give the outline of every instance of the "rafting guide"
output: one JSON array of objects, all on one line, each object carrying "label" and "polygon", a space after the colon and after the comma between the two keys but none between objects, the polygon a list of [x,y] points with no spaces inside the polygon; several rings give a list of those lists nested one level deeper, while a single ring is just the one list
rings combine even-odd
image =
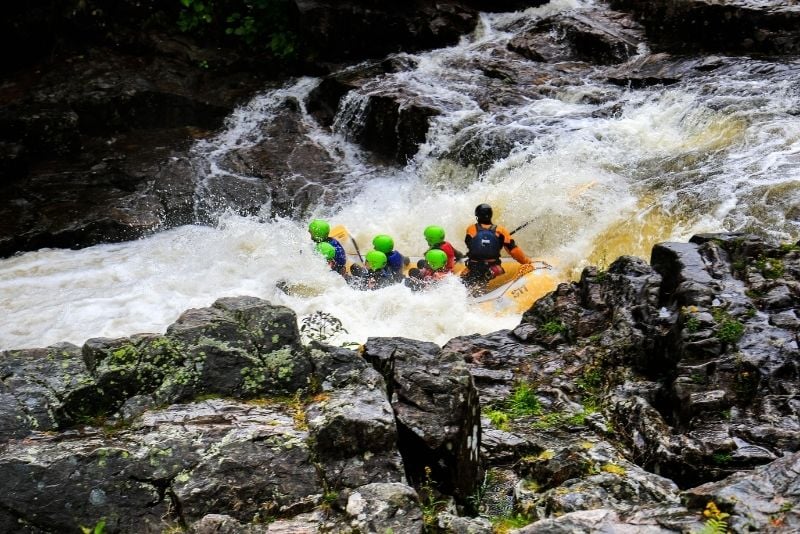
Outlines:
[{"label": "rafting guide", "polygon": [[510,233],[505,227],[492,223],[493,210],[489,204],[480,204],[475,209],[476,223],[467,227],[465,241],[468,250],[467,254],[466,271],[462,275],[465,284],[474,291],[479,290],[491,280],[505,273],[499,257],[503,248],[519,263],[528,266],[533,262],[515,242]]}]

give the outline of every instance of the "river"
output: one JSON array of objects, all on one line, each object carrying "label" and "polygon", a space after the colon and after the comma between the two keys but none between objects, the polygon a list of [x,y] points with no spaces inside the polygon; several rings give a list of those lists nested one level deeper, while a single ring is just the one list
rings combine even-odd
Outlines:
[{"label": "river", "polygon": [[[480,27],[454,47],[403,57],[417,66],[373,81],[375,90],[391,85],[424,97],[445,113],[434,118],[425,144],[406,168],[379,166],[349,140],[347,124],[354,121],[371,86],[345,98],[332,134],[312,124],[311,137],[333,155],[347,180],[336,192],[336,202],[315,207],[312,214],[346,226],[364,250],[378,232],[392,235],[400,252],[417,256],[426,249],[422,231],[429,223],[444,226],[449,240],[463,250],[463,235],[476,205],[485,201],[495,207],[495,221],[512,228],[531,222],[514,236],[529,255],[553,263],[558,280],[574,279],[587,264],[605,267],[622,253],[648,258],[653,243],[670,240],[684,241],[698,232],[749,231],[784,243],[800,239],[800,61],[739,58],[716,70],[666,87],[635,89],[613,85],[590,73],[568,85],[554,85],[538,97],[499,98],[489,107],[481,99],[481,77],[474,65],[525,60],[496,56],[512,36],[516,22],[564,10],[591,7],[593,1],[558,1],[518,14],[483,14]],[[222,296],[254,295],[292,308],[301,319],[319,310],[339,319],[345,329],[330,341],[361,343],[371,336],[401,336],[442,343],[456,336],[512,328],[520,321],[517,313],[493,314],[470,304],[465,291],[455,279],[427,293],[413,293],[401,285],[372,292],[353,291],[314,256],[304,220],[222,214],[215,226],[182,226],[128,243],[100,245],[81,250],[42,250],[0,260],[0,349],[38,347],[64,341],[80,344],[90,337],[120,337],[142,332],[162,332],[187,308],[207,306]],[[227,151],[260,142],[258,125],[268,120],[288,94],[301,101],[320,81],[305,77],[258,96],[230,116],[224,129],[211,139],[197,143],[192,151],[208,160],[211,178]],[[487,168],[460,165],[450,156],[458,139],[503,144],[505,152]],[[289,295],[275,286],[281,282],[308,288],[303,294]],[[197,194],[205,194],[202,179]]]}]

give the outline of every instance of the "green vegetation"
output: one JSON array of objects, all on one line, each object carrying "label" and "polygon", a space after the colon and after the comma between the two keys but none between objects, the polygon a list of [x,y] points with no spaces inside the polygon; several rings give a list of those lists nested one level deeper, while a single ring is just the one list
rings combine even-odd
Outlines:
[{"label": "green vegetation", "polygon": [[780,259],[772,258],[767,258],[762,256],[757,259],[756,264],[757,267],[764,277],[768,279],[776,279],[781,277],[784,272],[784,267],[783,263]]},{"label": "green vegetation", "polygon": [[684,326],[688,332],[693,333],[698,331],[700,326],[700,320],[693,316],[691,316],[685,321]]},{"label": "green vegetation", "polygon": [[495,428],[502,430],[508,430],[509,428],[510,419],[511,419],[509,414],[503,411],[499,410],[489,410],[485,412],[485,414]]},{"label": "green vegetation", "polygon": [[515,417],[541,414],[541,405],[536,395],[535,389],[529,383],[517,383],[508,402],[508,406],[510,414]]},{"label": "green vegetation", "polygon": [[731,344],[736,344],[744,334],[744,325],[738,320],[732,317],[726,312],[719,308],[712,309],[712,314],[717,324],[717,331],[716,335],[719,340]]},{"label": "green vegetation", "polygon": [[714,464],[721,465],[725,465],[731,462],[732,458],[731,453],[716,453],[712,455],[712,460]]},{"label": "green vegetation", "polygon": [[576,382],[579,387],[585,392],[591,394],[595,394],[599,392],[603,382],[603,374],[600,365],[594,363],[585,367],[583,374]]},{"label": "green vegetation", "polygon": [[713,501],[709,501],[702,515],[706,518],[705,526],[699,531],[692,534],[726,534],[728,531],[728,526],[725,520],[730,515],[720,511]]},{"label": "green vegetation", "polygon": [[531,523],[531,519],[522,514],[516,513],[510,513],[512,514],[501,516],[497,516],[490,518],[492,524],[493,534],[506,534],[515,529],[523,527]]},{"label": "green vegetation", "polygon": [[436,499],[436,492],[433,481],[431,477],[432,469],[428,466],[424,467],[425,478],[420,487],[419,492],[424,524],[429,527],[435,525],[438,515],[446,505],[445,501]]},{"label": "green vegetation", "polygon": [[565,325],[559,321],[552,320],[547,322],[542,325],[542,329],[547,335],[551,335],[564,334],[567,329]]},{"label": "green vegetation", "polygon": [[605,463],[601,468],[602,471],[620,476],[624,476],[626,473],[626,469],[623,467],[613,463]]},{"label": "green vegetation", "polygon": [[291,4],[288,0],[232,0],[228,1],[206,0],[179,0],[181,5],[176,26],[183,32],[198,37],[209,37],[226,38],[254,52],[268,52],[279,59],[290,59],[296,55],[297,37],[290,29],[289,17]]},{"label": "green vegetation", "polygon": [[90,527],[80,526],[81,532],[84,534],[105,534],[105,529],[106,521],[104,517],[96,523],[94,527]]},{"label": "green vegetation", "polygon": [[708,384],[708,377],[705,373],[695,372],[690,375],[690,379],[692,383],[699,384]]},{"label": "green vegetation", "polygon": [[564,423],[568,416],[562,412],[550,412],[552,413],[545,414],[539,417],[531,426],[535,429],[542,430],[551,429]]},{"label": "green vegetation", "polygon": [[499,406],[495,406],[484,411],[484,415],[491,421],[492,425],[501,430],[508,430],[512,420],[523,417],[537,415],[541,413],[541,405],[536,395],[536,391],[531,384],[523,382],[518,382],[514,387],[509,397]]},{"label": "green vegetation", "polygon": [[349,333],[343,326],[341,320],[328,313],[321,311],[314,311],[316,312],[302,318],[301,322],[300,331],[301,335],[310,341],[316,341],[321,343],[325,343],[335,336],[341,333]]}]

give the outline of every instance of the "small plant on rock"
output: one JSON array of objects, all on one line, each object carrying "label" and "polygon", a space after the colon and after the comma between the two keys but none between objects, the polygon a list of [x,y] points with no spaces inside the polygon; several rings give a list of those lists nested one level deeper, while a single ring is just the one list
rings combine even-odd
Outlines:
[{"label": "small plant on rock", "polygon": [[94,527],[89,527],[81,526],[80,529],[83,534],[105,534],[105,529],[106,521],[104,517],[96,523]]},{"label": "small plant on rock", "polygon": [[433,481],[431,477],[432,471],[429,466],[424,466],[425,477],[420,487],[419,495],[420,496],[424,525],[431,526],[435,524],[438,515],[447,502],[436,499],[436,491]]},{"label": "small plant on rock", "polygon": [[513,530],[523,527],[531,523],[533,521],[523,514],[515,513],[503,516],[498,516],[490,518],[492,525],[494,534],[506,534]]},{"label": "small plant on rock", "polygon": [[538,415],[541,411],[541,405],[536,395],[535,389],[529,383],[518,383],[514,389],[508,403],[510,413],[515,416]]},{"label": "small plant on rock", "polygon": [[703,513],[703,515],[706,519],[703,529],[694,533],[695,534],[726,534],[728,531],[728,526],[725,519],[729,517],[729,514],[720,511],[719,509],[713,501],[709,501]]},{"label": "small plant on rock", "polygon": [[730,453],[716,453],[712,457],[713,464],[722,465],[726,465],[732,461],[732,457]]},{"label": "small plant on rock", "polygon": [[717,324],[717,338],[725,343],[731,344],[735,344],[744,336],[744,325],[739,321],[731,316],[722,309],[717,308],[713,310],[712,314]]},{"label": "small plant on rock", "polygon": [[547,322],[542,325],[542,329],[547,335],[551,336],[565,333],[567,329],[563,323],[559,321],[552,320]]},{"label": "small plant on rock", "polygon": [[328,313],[321,311],[316,311],[301,320],[300,334],[307,339],[324,343],[340,333],[349,333],[343,326],[341,320]]},{"label": "small plant on rock", "polygon": [[685,320],[684,326],[687,332],[692,333],[697,332],[700,327],[700,323],[699,319],[693,316],[691,316]]},{"label": "small plant on rock", "polygon": [[762,256],[757,260],[756,265],[764,277],[768,279],[776,279],[781,277],[784,272],[784,266],[781,260],[774,258],[767,258]]},{"label": "small plant on rock", "polygon": [[493,426],[500,430],[508,430],[510,421],[510,417],[508,413],[500,410],[489,410],[485,412],[486,417],[489,419]]}]

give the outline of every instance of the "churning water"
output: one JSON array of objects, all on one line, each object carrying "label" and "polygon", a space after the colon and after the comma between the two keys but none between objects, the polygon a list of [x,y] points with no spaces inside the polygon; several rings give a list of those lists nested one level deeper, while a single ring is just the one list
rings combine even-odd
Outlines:
[{"label": "churning water", "polygon": [[[654,242],[688,239],[693,233],[713,231],[750,231],[782,242],[800,239],[800,109],[800,62],[721,58],[724,67],[665,88],[632,89],[614,86],[589,72],[571,83],[538,84],[535,90],[508,95],[488,84],[479,66],[511,70],[525,62],[502,52],[518,22],[566,9],[582,9],[592,3],[563,0],[524,13],[485,15],[476,33],[452,48],[404,57],[416,67],[376,79],[344,100],[333,134],[312,125],[310,137],[333,156],[347,180],[338,190],[336,205],[316,206],[314,214],[346,226],[364,250],[377,233],[390,233],[402,253],[419,256],[426,247],[421,231],[429,224],[440,224],[458,248],[475,205],[488,201],[495,209],[496,221],[510,228],[532,221],[514,236],[528,254],[555,264],[560,279],[568,280],[589,263],[605,266],[622,253],[647,258]],[[129,243],[97,246],[82,250],[41,250],[0,261],[0,348],[38,347],[64,340],[79,344],[89,338],[126,336],[141,332],[162,332],[186,308],[207,306],[222,296],[253,295],[293,308],[300,318],[321,310],[339,319],[347,332],[340,333],[335,342],[362,342],[369,336],[401,336],[443,343],[455,336],[514,327],[519,315],[494,315],[469,305],[465,291],[456,280],[427,293],[413,293],[401,285],[369,293],[352,290],[314,255],[305,228],[308,221],[222,214],[216,226],[184,226]],[[393,87],[441,109],[418,156],[404,169],[375,166],[348,139],[347,125],[358,118],[367,94]],[[259,127],[288,95],[301,101],[319,80],[302,78],[279,90],[260,95],[231,115],[224,131],[193,148],[208,161],[208,176],[199,177],[198,195],[204,195],[207,179],[219,172],[218,163],[227,151],[260,142]],[[468,146],[496,155],[487,166],[462,165],[457,155]],[[307,289],[292,297],[275,287],[281,282]]]}]

